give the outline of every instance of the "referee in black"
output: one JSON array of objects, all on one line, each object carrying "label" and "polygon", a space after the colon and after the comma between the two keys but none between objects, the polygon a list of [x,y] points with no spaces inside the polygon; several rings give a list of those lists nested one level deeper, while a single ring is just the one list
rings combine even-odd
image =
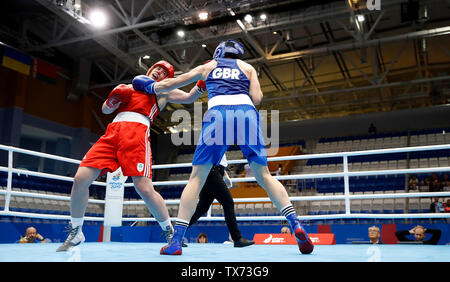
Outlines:
[{"label": "referee in black", "polygon": [[215,198],[223,207],[225,220],[230,234],[234,244],[234,247],[245,247],[254,244],[254,240],[248,240],[243,237],[237,225],[236,217],[234,207],[234,202],[231,194],[228,188],[232,188],[232,182],[225,169],[228,166],[225,154],[219,165],[215,165],[213,166],[199,195],[199,201],[195,211],[189,223],[189,227],[197,222],[197,221],[203,214],[207,212]]}]

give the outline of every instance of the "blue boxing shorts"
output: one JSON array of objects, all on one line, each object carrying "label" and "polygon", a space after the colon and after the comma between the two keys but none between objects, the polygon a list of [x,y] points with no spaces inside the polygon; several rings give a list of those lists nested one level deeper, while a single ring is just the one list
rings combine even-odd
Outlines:
[{"label": "blue boxing shorts", "polygon": [[267,153],[261,128],[261,119],[258,111],[251,105],[217,105],[209,109],[204,115],[202,125],[202,131],[197,144],[192,164],[195,165],[208,164],[219,165],[220,161],[230,145],[238,145],[249,163],[254,161],[262,165],[267,165]]}]

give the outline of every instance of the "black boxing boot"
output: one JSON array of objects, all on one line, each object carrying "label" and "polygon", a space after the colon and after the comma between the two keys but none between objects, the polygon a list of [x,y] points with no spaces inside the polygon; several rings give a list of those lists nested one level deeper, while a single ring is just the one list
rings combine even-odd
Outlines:
[{"label": "black boxing boot", "polygon": [[253,240],[248,240],[242,237],[237,241],[234,241],[234,247],[244,247],[252,245],[255,243]]}]

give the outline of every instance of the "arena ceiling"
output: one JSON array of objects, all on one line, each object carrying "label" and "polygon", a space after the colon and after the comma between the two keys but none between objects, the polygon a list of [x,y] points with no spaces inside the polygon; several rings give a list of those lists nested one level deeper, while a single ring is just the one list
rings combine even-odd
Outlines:
[{"label": "arena ceiling", "polygon": [[[241,41],[245,47],[245,60],[255,67],[259,75],[264,97],[259,110],[279,110],[280,121],[292,121],[450,104],[450,0],[381,0],[377,1],[355,0],[326,1],[318,0],[246,0],[242,1],[228,0],[207,1],[189,0],[115,0],[107,1],[81,0],[81,8],[73,8],[79,0],[13,0],[0,3],[4,15],[0,21],[0,34],[3,42],[33,54],[38,54],[60,64],[85,65],[90,66],[90,76],[77,84],[86,84],[86,95],[95,95],[101,102],[105,97],[99,89],[110,88],[120,83],[129,83],[135,75],[144,73],[148,66],[161,59],[166,59],[174,65],[178,74],[187,71],[211,58],[215,48],[220,41],[231,38]],[[108,20],[105,28],[94,28],[84,21],[90,11],[97,7],[106,10]],[[159,133],[170,130],[174,123],[170,121],[171,111],[164,111],[155,122],[152,130]],[[170,105],[169,110],[184,108],[193,113],[193,105]],[[199,19],[199,12],[208,12],[207,20]],[[250,24],[244,18],[248,13],[254,18]],[[205,93],[199,100],[206,103],[207,98]],[[181,30],[185,32],[183,38],[177,33]]]}]

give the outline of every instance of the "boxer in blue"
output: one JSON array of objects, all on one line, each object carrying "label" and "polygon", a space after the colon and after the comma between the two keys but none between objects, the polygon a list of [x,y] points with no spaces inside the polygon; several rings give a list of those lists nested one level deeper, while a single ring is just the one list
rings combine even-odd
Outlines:
[{"label": "boxer in blue", "polygon": [[211,61],[177,77],[159,82],[154,81],[147,76],[138,76],[133,79],[133,86],[135,90],[157,94],[181,87],[197,81],[201,84],[205,83],[208,94],[208,110],[203,117],[202,132],[194,156],[192,170],[189,180],[181,196],[178,215],[174,228],[174,235],[169,245],[163,247],[159,253],[167,255],[182,255],[182,240],[190,220],[196,208],[200,191],[204,184],[213,165],[218,165],[230,145],[234,144],[239,145],[251,168],[259,185],[263,187],[274,204],[287,219],[296,237],[300,252],[307,255],[312,252],[314,247],[308,235],[301,224],[287,194],[286,190],[280,182],[271,175],[267,167],[267,155],[261,129],[261,120],[258,112],[254,106],[261,102],[263,96],[256,71],[251,65],[239,59],[244,53],[243,45],[233,40],[227,40],[218,45]]}]

